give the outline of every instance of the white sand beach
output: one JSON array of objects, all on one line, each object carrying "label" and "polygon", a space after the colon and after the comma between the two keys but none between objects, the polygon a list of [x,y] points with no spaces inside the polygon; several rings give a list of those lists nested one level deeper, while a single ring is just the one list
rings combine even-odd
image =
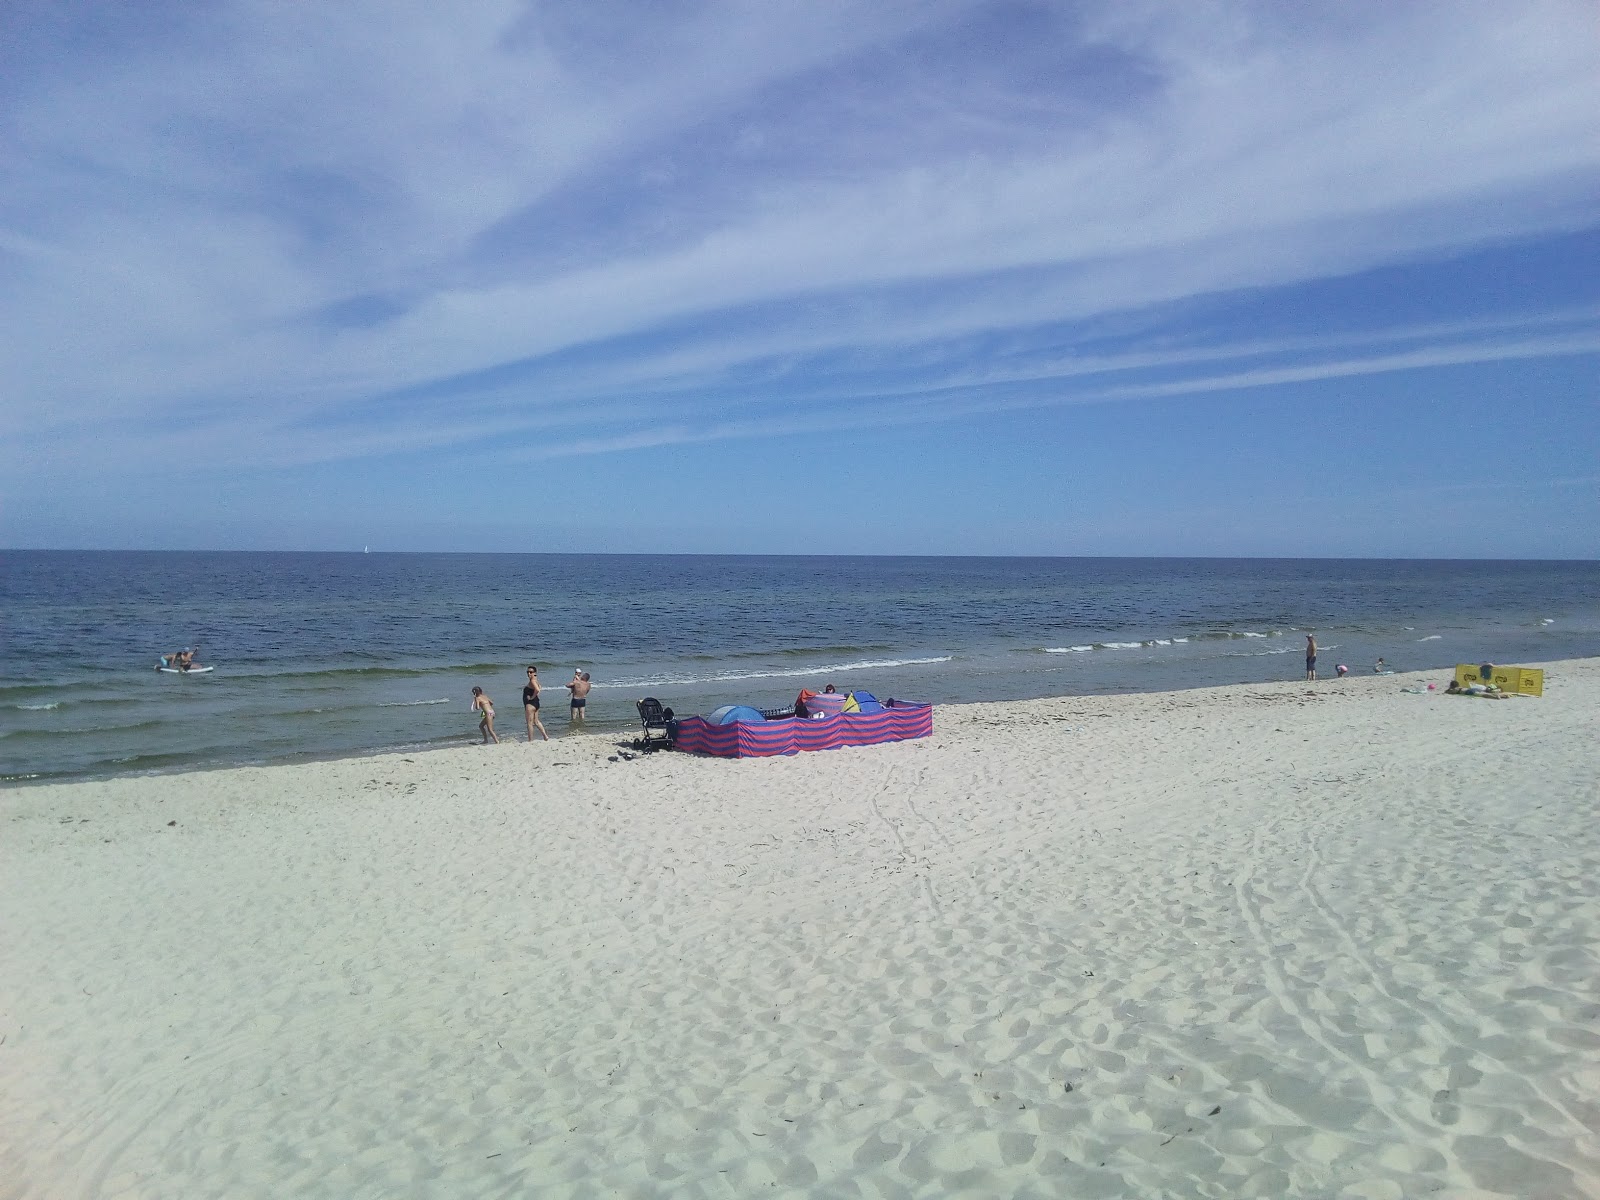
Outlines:
[{"label": "white sand beach", "polygon": [[1600,659],[1546,664],[1546,695],[1495,702],[1401,691],[1448,672],[939,708],[931,740],[764,760],[722,761],[664,753],[621,759],[615,740],[597,735],[333,762],[15,789],[0,795],[0,1197],[45,1200],[110,1197],[1115,1197],[1600,1197]]}]

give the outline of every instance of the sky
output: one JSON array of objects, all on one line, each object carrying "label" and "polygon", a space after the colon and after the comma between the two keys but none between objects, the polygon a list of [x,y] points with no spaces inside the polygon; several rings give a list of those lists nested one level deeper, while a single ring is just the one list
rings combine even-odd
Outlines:
[{"label": "sky", "polygon": [[1224,0],[1007,3],[925,0],[368,3],[10,0],[0,11],[0,546],[77,548],[1524,558],[1600,558],[1600,19],[1590,1],[1293,4]]}]

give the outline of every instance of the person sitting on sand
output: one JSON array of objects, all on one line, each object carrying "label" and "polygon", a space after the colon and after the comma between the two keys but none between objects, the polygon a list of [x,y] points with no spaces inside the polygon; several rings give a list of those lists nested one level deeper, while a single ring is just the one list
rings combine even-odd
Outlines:
[{"label": "person sitting on sand", "polygon": [[498,745],[499,739],[493,727],[494,711],[491,699],[486,695],[481,687],[473,686],[472,691],[473,698],[472,710],[481,713],[479,728],[483,735],[483,741],[486,745],[491,739]]},{"label": "person sitting on sand", "polygon": [[1445,694],[1459,695],[1463,693],[1463,689],[1458,679],[1452,678],[1447,686],[1445,690]]},{"label": "person sitting on sand", "polygon": [[1374,668],[1374,672],[1380,674],[1389,672],[1383,657],[1379,657]]}]

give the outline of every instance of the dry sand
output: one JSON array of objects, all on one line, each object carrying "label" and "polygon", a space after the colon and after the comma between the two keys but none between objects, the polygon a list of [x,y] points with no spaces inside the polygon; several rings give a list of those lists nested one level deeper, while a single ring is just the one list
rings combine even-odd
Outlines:
[{"label": "dry sand", "polygon": [[721,761],[665,754],[625,759],[600,735],[315,764],[19,789],[4,794],[0,892],[0,1196],[38,1198],[674,1196],[1600,1197],[1600,659],[1548,664],[1546,696],[1497,702],[1401,692],[1431,674],[939,709],[932,740],[771,760]]}]

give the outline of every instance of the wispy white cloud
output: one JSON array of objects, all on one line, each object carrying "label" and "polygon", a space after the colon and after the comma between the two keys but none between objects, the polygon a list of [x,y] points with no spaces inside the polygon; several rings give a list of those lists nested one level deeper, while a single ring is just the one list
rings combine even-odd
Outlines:
[{"label": "wispy white cloud", "polygon": [[[1084,404],[1182,397],[1452,366],[1600,354],[1600,331],[1592,334],[1430,347],[1401,352],[1321,361],[1289,367],[1259,367],[1218,374],[1199,374],[1172,381],[1089,386],[1020,394],[992,386],[967,385],[925,389],[913,395],[856,394],[848,405],[786,407],[776,414],[731,420],[710,418],[698,423],[631,432],[611,438],[585,437],[551,440],[518,456],[533,459],[568,457],[654,446],[910,425],[977,414]],[[1094,360],[1024,377],[1030,383],[1067,383],[1156,365],[1157,360],[1140,355],[1124,361]],[[1219,349],[1193,356],[1161,356],[1162,365],[1181,365],[1225,355]],[[1023,382],[1022,376],[1004,382]]]},{"label": "wispy white cloud", "polygon": [[[112,425],[125,437],[241,460],[312,461],[472,442],[466,410],[513,436],[582,423],[605,432],[555,441],[535,453],[594,453],[667,441],[804,431],[807,418],[736,415],[771,390],[758,380],[810,355],[858,355],[870,369],[822,373],[869,396],[915,393],[895,420],[936,419],[931,393],[964,389],[963,405],[1028,403],[1004,389],[1023,382],[1239,358],[1241,344],[1118,358],[1073,348],[1072,323],[1231,289],[1277,287],[1600,222],[1599,74],[1586,4],[1353,6],[1315,15],[1252,2],[1091,4],[1073,12],[1004,10],[981,4],[680,4],[643,20],[637,6],[550,6],[487,0],[462,7],[227,3],[179,15],[151,34],[42,29],[10,57],[0,188],[0,391],[5,431],[40,453],[67,455]],[[1573,350],[1584,334],[1358,355],[1344,364],[1310,360],[1106,388],[1098,399],[1132,398]],[[639,397],[710,383],[715,400],[696,425],[664,431]],[[1039,360],[1018,365],[972,357],[972,338],[1018,337]],[[485,379],[504,370],[544,380],[541,390]]]},{"label": "wispy white cloud", "polygon": [[1581,309],[1537,324],[1526,320],[1387,328],[1367,335],[1333,335],[1173,347],[1165,350],[1075,355],[974,372],[961,357],[928,362],[918,385],[882,384],[881,373],[854,363],[795,379],[773,371],[757,389],[747,379],[731,390],[714,373],[676,378],[648,371],[657,391],[646,397],[609,379],[597,404],[595,371],[563,383],[540,382],[541,405],[526,404],[526,384],[479,394],[442,393],[408,407],[402,419],[379,420],[368,407],[308,422],[273,409],[195,413],[186,425],[149,432],[125,425],[98,450],[108,459],[166,454],[197,457],[213,452],[218,436],[241,438],[255,464],[283,466],[425,452],[448,461],[540,462],[653,448],[914,426],[978,415],[1079,405],[1171,399],[1456,366],[1600,354],[1600,329],[1571,327],[1595,315]]}]

